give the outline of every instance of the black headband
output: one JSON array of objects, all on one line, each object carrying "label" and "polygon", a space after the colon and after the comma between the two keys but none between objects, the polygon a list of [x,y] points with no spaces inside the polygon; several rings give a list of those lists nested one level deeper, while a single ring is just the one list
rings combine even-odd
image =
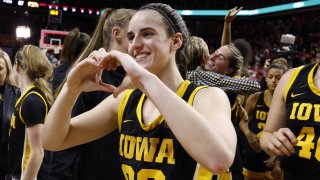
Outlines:
[{"label": "black headband", "polygon": [[138,10],[150,9],[154,10],[161,14],[166,20],[174,30],[174,34],[175,33],[179,32],[176,28],[173,23],[166,14],[165,12],[164,12],[160,9],[156,7],[149,6],[145,6],[141,8]]}]

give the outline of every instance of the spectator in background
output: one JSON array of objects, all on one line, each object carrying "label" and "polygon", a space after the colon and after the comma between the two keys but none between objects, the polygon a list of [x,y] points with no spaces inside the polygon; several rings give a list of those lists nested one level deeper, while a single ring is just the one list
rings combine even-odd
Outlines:
[{"label": "spectator in background", "polygon": [[256,62],[253,67],[250,68],[249,71],[250,74],[252,79],[258,82],[260,81],[264,74],[263,68],[259,66],[261,65],[260,64]]},{"label": "spectator in background", "polygon": [[0,174],[0,178],[1,180],[5,179],[5,176],[7,172],[8,160],[8,145],[9,133],[10,121],[13,110],[14,112],[14,107],[17,99],[20,95],[19,91],[14,80],[12,72],[12,65],[8,54],[0,48],[0,118]]},{"label": "spectator in background", "polygon": [[63,42],[64,46],[61,52],[59,61],[60,65],[56,68],[54,70],[52,84],[53,93],[61,83],[65,77],[68,71],[69,67],[73,64],[90,41],[90,37],[88,34],[80,32],[79,29],[75,28],[75,29],[71,30],[65,38]]}]

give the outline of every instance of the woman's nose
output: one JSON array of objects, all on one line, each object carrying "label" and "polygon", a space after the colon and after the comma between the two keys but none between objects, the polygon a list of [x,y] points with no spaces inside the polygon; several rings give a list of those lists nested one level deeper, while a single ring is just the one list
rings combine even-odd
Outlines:
[{"label": "woman's nose", "polygon": [[136,49],[137,48],[141,48],[143,44],[140,38],[134,38],[132,41],[131,46],[132,44],[132,47]]}]

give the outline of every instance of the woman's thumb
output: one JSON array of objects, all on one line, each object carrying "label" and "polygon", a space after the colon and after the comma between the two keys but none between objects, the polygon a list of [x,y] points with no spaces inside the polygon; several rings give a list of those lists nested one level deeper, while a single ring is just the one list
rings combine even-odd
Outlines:
[{"label": "woman's thumb", "polygon": [[111,93],[115,91],[116,87],[110,84],[102,83],[104,82],[100,81],[99,82],[97,85],[97,89],[103,91],[111,92]]}]

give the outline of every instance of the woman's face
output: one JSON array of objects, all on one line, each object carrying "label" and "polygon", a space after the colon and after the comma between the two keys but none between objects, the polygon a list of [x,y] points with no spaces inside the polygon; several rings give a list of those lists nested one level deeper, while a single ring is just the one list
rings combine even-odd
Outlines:
[{"label": "woman's face", "polygon": [[266,81],[268,89],[268,90],[273,91],[274,91],[281,77],[284,73],[285,72],[281,69],[277,68],[270,68],[267,73],[266,77]]},{"label": "woman's face", "polygon": [[204,69],[207,71],[212,71],[221,74],[227,74],[230,72],[229,63],[228,59],[230,52],[227,46],[223,46],[218,49],[212,54],[211,54],[210,58],[208,58],[204,65]]},{"label": "woman's face", "polygon": [[6,63],[4,59],[2,58],[0,58],[0,84],[1,86],[5,84],[5,81],[7,76],[7,72]]},{"label": "woman's face", "polygon": [[175,52],[174,54],[171,48],[172,39],[167,35],[166,28],[167,27],[164,23],[161,15],[157,12],[153,10],[143,10],[137,12],[132,18],[129,24],[128,30],[129,50],[129,54],[142,66],[155,74],[160,73],[166,68],[168,67],[168,63],[172,62],[170,58],[174,58]]}]

